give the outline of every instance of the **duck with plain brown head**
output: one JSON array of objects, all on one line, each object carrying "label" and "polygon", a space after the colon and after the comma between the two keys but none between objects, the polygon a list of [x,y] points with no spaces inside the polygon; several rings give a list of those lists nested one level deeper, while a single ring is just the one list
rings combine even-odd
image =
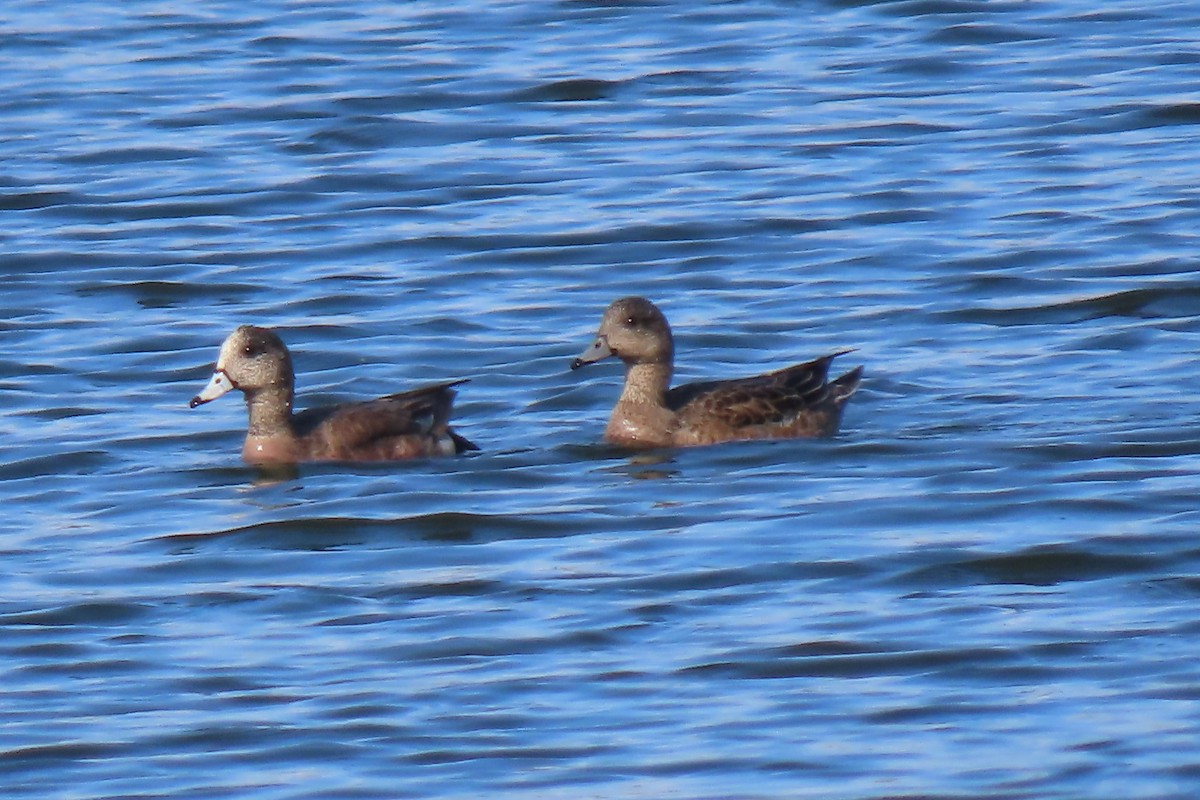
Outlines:
[{"label": "duck with plain brown head", "polygon": [[223,342],[213,376],[206,387],[189,402],[192,408],[214,400],[235,388],[244,394],[249,420],[242,458],[250,464],[284,464],[311,461],[372,461],[405,459],[437,455],[451,455],[478,448],[449,427],[449,415],[458,381],[434,385],[373,400],[312,409],[293,414],[294,376],[290,354],[281,339],[269,329],[243,324]]},{"label": "duck with plain brown head", "polygon": [[609,443],[634,447],[680,446],[703,445],[735,440],[830,436],[838,431],[845,403],[859,386],[863,367],[857,367],[831,382],[826,381],[831,361],[846,350],[770,373],[746,378],[687,384],[669,389],[673,368],[674,346],[670,326],[661,311],[652,302],[640,297],[626,297],[613,302],[604,313],[595,341],[571,364],[573,370],[614,355],[626,364],[625,385],[611,416],[604,436]]}]

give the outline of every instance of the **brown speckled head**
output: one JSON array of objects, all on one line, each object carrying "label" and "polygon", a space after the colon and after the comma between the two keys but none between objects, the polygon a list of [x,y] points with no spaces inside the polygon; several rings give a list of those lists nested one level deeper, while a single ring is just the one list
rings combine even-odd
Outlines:
[{"label": "brown speckled head", "polygon": [[190,403],[192,408],[217,398],[232,389],[237,389],[248,395],[270,388],[283,391],[290,396],[293,390],[294,378],[291,360],[287,348],[276,334],[268,329],[251,325],[244,325],[237,328],[224,342],[221,348],[213,376],[208,385]]},{"label": "brown speckled head", "polygon": [[607,308],[601,320],[595,342],[571,364],[574,369],[610,356],[616,356],[628,365],[653,363],[670,365],[673,359],[673,340],[670,327],[664,315],[652,302],[640,297],[626,297],[615,301]]}]

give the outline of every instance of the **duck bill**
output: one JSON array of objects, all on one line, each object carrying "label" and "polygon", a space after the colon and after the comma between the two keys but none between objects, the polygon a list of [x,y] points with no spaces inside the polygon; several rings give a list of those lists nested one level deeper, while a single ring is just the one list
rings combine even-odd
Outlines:
[{"label": "duck bill", "polygon": [[605,338],[600,335],[580,356],[573,360],[571,367],[572,371],[588,364],[596,362],[616,354],[609,346]]},{"label": "duck bill", "polygon": [[234,384],[223,370],[216,370],[206,387],[190,401],[189,407],[193,408],[216,399],[235,388]]}]

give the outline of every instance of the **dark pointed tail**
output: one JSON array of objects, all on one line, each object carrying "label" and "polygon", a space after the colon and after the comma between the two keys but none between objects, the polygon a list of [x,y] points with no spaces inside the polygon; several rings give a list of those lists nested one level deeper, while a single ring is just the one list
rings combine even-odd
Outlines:
[{"label": "dark pointed tail", "polygon": [[860,385],[863,373],[863,367],[859,366],[830,382],[829,386],[834,402],[840,405],[845,403],[856,391]]},{"label": "dark pointed tail", "polygon": [[460,454],[469,451],[477,451],[481,449],[478,446],[453,430],[447,429],[447,433],[455,445],[456,454]]}]

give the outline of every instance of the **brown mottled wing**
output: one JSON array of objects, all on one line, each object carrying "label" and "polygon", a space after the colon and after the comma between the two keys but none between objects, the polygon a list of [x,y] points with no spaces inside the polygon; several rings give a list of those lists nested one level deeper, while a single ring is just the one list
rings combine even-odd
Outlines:
[{"label": "brown mottled wing", "polygon": [[669,391],[666,398],[668,407],[677,412],[681,427],[706,420],[735,430],[754,426],[787,424],[803,411],[822,407],[841,398],[826,382],[830,364],[834,358],[848,351],[841,351],[812,361],[766,374],[748,378],[681,385]]},{"label": "brown mottled wing", "polygon": [[321,440],[331,454],[347,453],[371,447],[382,440],[406,436],[423,436],[446,433],[451,406],[455,393],[451,388],[467,381],[461,380],[425,387],[368,401],[313,409],[295,415],[294,422],[298,434]]}]

